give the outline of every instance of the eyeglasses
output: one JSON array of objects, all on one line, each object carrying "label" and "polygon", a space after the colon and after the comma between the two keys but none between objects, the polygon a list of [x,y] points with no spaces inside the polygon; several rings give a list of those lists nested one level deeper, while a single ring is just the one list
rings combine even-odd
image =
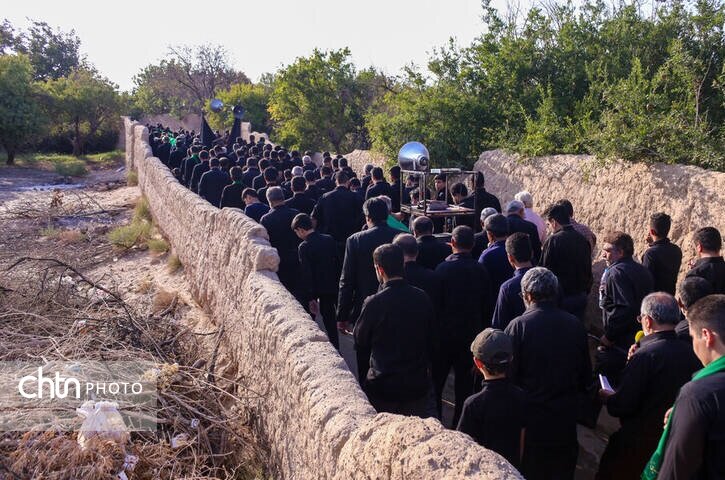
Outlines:
[{"label": "eyeglasses", "polygon": [[642,323],[643,318],[647,315],[641,314],[639,314],[636,319],[638,323]]}]

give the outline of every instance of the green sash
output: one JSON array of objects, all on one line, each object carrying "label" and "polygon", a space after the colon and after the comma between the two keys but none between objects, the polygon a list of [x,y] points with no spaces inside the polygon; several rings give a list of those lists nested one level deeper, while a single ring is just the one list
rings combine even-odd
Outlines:
[{"label": "green sash", "polygon": [[[656,480],[658,476],[664,457],[669,433],[676,405],[676,403],[673,407],[657,447],[646,467],[641,477],[642,480]],[[694,374],[692,381],[695,381],[725,370],[725,357],[721,357],[708,365]]]}]

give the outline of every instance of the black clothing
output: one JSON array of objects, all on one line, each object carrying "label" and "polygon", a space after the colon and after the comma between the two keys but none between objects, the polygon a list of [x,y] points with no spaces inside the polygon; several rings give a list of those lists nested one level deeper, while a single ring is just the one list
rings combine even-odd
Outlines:
[{"label": "black clothing", "polygon": [[288,207],[282,204],[270,210],[270,212],[261,217],[260,223],[267,229],[270,243],[273,247],[277,249],[280,260],[278,271],[278,276],[281,283],[294,295],[298,296],[299,268],[298,246],[300,241],[296,234],[292,231],[291,226],[292,220],[299,212]]},{"label": "black clothing", "polygon": [[640,346],[629,361],[623,371],[615,394],[608,398],[607,407],[610,414],[620,418],[621,429],[612,436],[600,464],[598,476],[602,480],[611,478],[638,479],[655,449],[662,432],[663,419],[666,411],[671,407],[681,387],[690,380],[694,372],[702,367],[690,345],[678,339],[675,331],[663,331],[648,335],[641,339]]},{"label": "black clothing", "polygon": [[318,187],[314,184],[308,184],[306,188],[305,193],[312,199],[316,202],[321,197],[322,193]]},{"label": "black clothing", "polygon": [[720,372],[695,381],[691,381],[682,387],[676,401],[666,449],[658,478],[667,479],[706,479],[710,480],[721,479],[725,477],[725,407],[725,372]]},{"label": "black clothing", "polygon": [[171,144],[167,142],[159,145],[156,151],[156,156],[164,165],[168,165],[171,148]]},{"label": "black clothing", "polygon": [[[511,214],[507,216],[507,220],[509,231],[509,235],[518,232],[525,233],[529,235],[533,253],[532,264],[537,265],[541,257],[542,247],[538,231],[536,225],[522,218],[516,214]],[[588,261],[591,265],[591,256]]]},{"label": "black clothing", "polygon": [[369,351],[370,355],[369,359],[370,367],[361,383],[365,392],[386,400],[401,401],[419,399],[427,394],[431,383],[430,375],[431,327],[433,323],[433,308],[427,295],[421,290],[411,286],[404,279],[395,279],[385,283],[379,292],[366,299],[354,330],[356,348]]},{"label": "black clothing", "polygon": [[210,166],[209,161],[202,161],[202,162],[194,166],[190,182],[190,188],[194,193],[198,193],[198,186],[201,178],[203,174],[210,170]]},{"label": "black clothing", "polygon": [[228,173],[222,171],[218,168],[213,168],[202,175],[199,182],[199,195],[210,203],[216,207],[219,207],[223,191],[224,191],[225,187],[231,183],[231,179]]},{"label": "black clothing", "polygon": [[390,185],[390,195],[392,207],[392,212],[396,213],[400,212],[401,202],[401,185],[399,180]]},{"label": "black clothing", "polygon": [[483,381],[481,391],[466,399],[457,429],[469,435],[479,444],[498,453],[508,460],[513,466],[518,466],[520,462],[521,438],[521,431],[525,426],[525,394],[523,390],[517,387],[506,378]]},{"label": "black clothing", "polygon": [[478,259],[486,248],[487,248],[489,243],[487,235],[485,231],[481,231],[474,235],[474,246],[471,253],[474,258]]},{"label": "black clothing", "polygon": [[245,204],[241,196],[245,186],[241,183],[235,183],[226,186],[223,191],[220,202],[220,208],[228,207],[237,208],[244,210],[245,208]]},{"label": "black clothing", "polygon": [[251,188],[252,188],[256,191],[260,190],[261,188],[265,187],[266,184],[266,180],[264,178],[263,173],[260,173],[260,174],[253,178]]},{"label": "black clothing", "polygon": [[370,185],[366,191],[365,198],[366,200],[375,197],[383,195],[391,197],[391,188],[389,184],[385,181],[381,181]]},{"label": "black clothing", "polygon": [[722,256],[717,257],[706,257],[698,259],[691,270],[686,275],[686,277],[697,276],[706,279],[713,287],[713,294],[725,294],[725,261]]},{"label": "black clothing", "polygon": [[589,242],[570,225],[566,225],[562,229],[548,237],[544,243],[540,264],[554,273],[557,277],[560,288],[564,296],[569,296],[581,293],[589,293],[593,284],[591,250]]},{"label": "black clothing", "polygon": [[263,203],[259,202],[255,202],[246,206],[244,210],[245,215],[260,223],[262,216],[263,216],[269,212],[269,206]]},{"label": "black clothing", "polygon": [[409,284],[426,292],[433,305],[435,315],[440,311],[442,286],[439,276],[433,270],[423,267],[417,261],[405,262],[405,277]]},{"label": "black clothing", "polygon": [[663,291],[675,296],[676,283],[682,259],[682,252],[680,247],[670,242],[671,241],[667,238],[653,242],[650,246],[644,253],[642,257],[642,264],[651,272],[654,282],[654,291]]},{"label": "black clothing", "polygon": [[173,151],[170,153],[168,163],[168,168],[171,170],[175,168],[180,168],[182,161],[186,155],[184,148],[175,147]]},{"label": "black clothing", "polygon": [[184,165],[184,169],[182,173],[182,178],[183,184],[189,188],[191,188],[191,181],[193,173],[194,168],[201,162],[196,154],[186,159]]},{"label": "black clothing", "polygon": [[455,403],[453,425],[457,424],[465,399],[473,393],[472,363],[470,349],[471,343],[477,334],[490,325],[491,313],[491,283],[487,270],[468,253],[454,253],[447,257],[435,270],[442,284],[438,331],[440,343],[438,355],[434,362],[434,386],[439,400],[449,372],[453,366],[455,377]]},{"label": "black clothing", "polygon": [[[259,200],[263,203],[268,204],[268,201],[266,197],[267,190],[272,187],[279,186],[275,184],[268,184],[257,191],[258,196]],[[280,186],[283,192],[285,199],[289,199],[292,197],[292,193],[288,189],[283,186]]]},{"label": "black clothing", "polygon": [[439,240],[434,235],[423,235],[417,238],[418,246],[418,251],[417,262],[424,267],[433,270],[449,256],[452,252],[451,247],[447,244]]},{"label": "black clothing", "polygon": [[339,260],[336,253],[336,243],[332,237],[315,231],[309,234],[307,238],[299,244],[298,251],[299,255],[302,299],[306,302],[325,294],[338,294],[338,282]]},{"label": "black clothing", "polygon": [[323,177],[319,180],[317,180],[315,184],[323,195],[326,193],[330,192],[336,188],[335,182],[329,177]]},{"label": "black clothing", "polygon": [[250,167],[243,173],[242,178],[242,182],[246,188],[253,188],[253,182],[256,177],[260,175],[259,169],[255,167]]},{"label": "black clothing", "polygon": [[480,218],[480,214],[483,209],[490,207],[496,209],[496,211],[500,213],[502,211],[499,199],[493,194],[487,192],[485,188],[481,187],[482,188],[477,188],[474,194],[476,198],[476,218]]},{"label": "black clothing", "polygon": [[645,296],[653,291],[653,280],[649,271],[630,257],[625,257],[613,263],[608,269],[601,301],[605,334],[608,339],[626,352],[634,341],[634,336],[640,327],[636,319],[639,314],[642,300]]},{"label": "black clothing", "polygon": [[310,215],[312,212],[316,204],[315,200],[311,199],[306,193],[298,192],[299,193],[294,193],[292,197],[285,202],[289,207],[297,210],[303,213]]},{"label": "black clothing", "polygon": [[371,175],[366,175],[362,177],[361,182],[361,187],[364,192],[367,191],[368,188],[372,182],[372,178]]},{"label": "black clothing", "polygon": [[675,333],[679,339],[685,341],[690,345],[692,344],[692,339],[689,333],[689,324],[688,319],[684,318],[675,326]]},{"label": "black clothing", "polygon": [[337,318],[338,322],[347,321],[355,321],[360,313],[363,302],[368,296],[375,294],[379,286],[372,260],[372,253],[378,246],[392,242],[399,231],[390,227],[384,222],[366,230],[354,234],[347,239],[342,272],[339,282],[339,293]]},{"label": "black clothing", "polygon": [[577,445],[576,430],[578,395],[584,392],[591,379],[591,368],[586,329],[576,317],[558,308],[552,303],[542,302],[529,307],[524,314],[516,318],[506,327],[505,332],[511,337],[513,345],[513,359],[509,375],[513,382],[524,389],[527,395],[527,410],[528,414],[526,430],[527,441],[539,445]]},{"label": "black clothing", "polygon": [[311,215],[317,222],[317,230],[321,233],[329,234],[340,244],[344,244],[350,235],[359,231],[364,223],[364,218],[362,208],[362,202],[359,196],[352,192],[347,187],[339,186],[331,192],[325,193],[318,201]]}]

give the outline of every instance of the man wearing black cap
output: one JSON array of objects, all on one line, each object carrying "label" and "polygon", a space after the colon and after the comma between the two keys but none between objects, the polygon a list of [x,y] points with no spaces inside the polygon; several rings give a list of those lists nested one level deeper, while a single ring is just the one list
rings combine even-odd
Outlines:
[{"label": "man wearing black cap", "polygon": [[368,352],[367,367],[361,379],[361,384],[371,403],[377,411],[425,417],[435,416],[435,404],[430,373],[430,353],[432,349],[431,329],[433,322],[433,307],[425,292],[408,284],[404,278],[403,251],[396,245],[385,244],[376,248],[372,256],[375,273],[381,286],[379,291],[366,299],[354,330],[355,345],[358,352]]},{"label": "man wearing black cap", "polygon": [[476,337],[471,345],[474,365],[484,375],[484,381],[480,392],[471,396],[465,401],[462,413],[457,429],[469,435],[479,444],[504,456],[513,466],[520,465],[525,424],[525,392],[508,380],[506,372],[513,356],[513,349],[511,340],[503,331],[488,327]]}]

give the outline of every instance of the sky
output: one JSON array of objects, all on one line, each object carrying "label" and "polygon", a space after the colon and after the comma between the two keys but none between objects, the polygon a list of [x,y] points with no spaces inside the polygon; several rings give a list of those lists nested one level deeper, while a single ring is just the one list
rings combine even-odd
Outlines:
[{"label": "sky", "polygon": [[142,68],[163,58],[169,45],[213,43],[222,45],[227,49],[234,67],[256,82],[262,73],[273,72],[302,56],[307,56],[316,48],[327,50],[349,47],[355,64],[360,68],[374,66],[389,75],[396,75],[410,62],[424,67],[433,48],[447,44],[449,38],[454,37],[459,45],[466,46],[483,31],[481,0],[267,0],[263,2],[216,0],[212,2],[180,0],[161,2],[122,0],[117,2],[76,0],[28,0],[4,2],[0,18],[8,18],[15,27],[26,28],[29,19],[42,20],[65,31],[75,30],[81,41],[81,50],[100,72],[125,90],[133,88],[132,79]]}]

